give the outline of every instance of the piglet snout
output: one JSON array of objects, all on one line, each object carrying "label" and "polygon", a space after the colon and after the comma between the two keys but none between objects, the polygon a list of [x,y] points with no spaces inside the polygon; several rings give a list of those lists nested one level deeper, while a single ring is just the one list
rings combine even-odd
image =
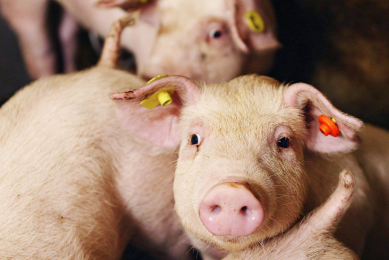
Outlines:
[{"label": "piglet snout", "polygon": [[254,196],[250,190],[241,184],[232,182],[218,185],[208,192],[208,193],[200,204],[199,212],[201,221],[208,230],[210,232],[215,235],[222,236],[247,236],[255,232],[260,226],[263,223],[265,215],[263,207],[259,200]]}]

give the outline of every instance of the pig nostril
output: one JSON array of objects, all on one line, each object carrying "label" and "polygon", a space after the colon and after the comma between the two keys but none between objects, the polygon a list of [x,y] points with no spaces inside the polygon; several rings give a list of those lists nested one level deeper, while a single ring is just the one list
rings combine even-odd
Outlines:
[{"label": "pig nostril", "polygon": [[242,215],[247,215],[249,212],[248,208],[246,207],[248,206],[245,206],[241,208],[240,211]]},{"label": "pig nostril", "polygon": [[212,214],[213,213],[217,214],[221,211],[221,207],[219,205],[215,205],[211,207]]}]

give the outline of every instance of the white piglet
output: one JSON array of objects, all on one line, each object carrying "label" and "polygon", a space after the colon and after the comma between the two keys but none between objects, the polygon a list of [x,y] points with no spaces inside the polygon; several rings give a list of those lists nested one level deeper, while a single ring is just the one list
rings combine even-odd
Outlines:
[{"label": "white piglet", "polygon": [[108,98],[110,93],[140,87],[146,83],[132,74],[114,69],[121,30],[130,20],[115,23],[107,39],[102,58],[98,67],[74,74],[53,76],[35,82],[20,91],[0,108],[0,259],[120,259],[128,242],[142,248],[157,259],[191,259],[188,253],[189,242],[185,237],[173,209],[173,192],[174,162],[177,158],[176,149],[157,147],[141,140],[127,131],[116,116],[114,102]]},{"label": "white piglet", "polygon": [[[165,77],[131,93],[116,93],[110,97],[116,99],[119,118],[130,131],[137,132],[142,129],[141,138],[155,144],[169,147],[180,146],[174,185],[175,208],[184,227],[192,238],[195,246],[201,249],[208,248],[209,244],[228,252],[240,250],[286,231],[303,216],[323,203],[331,195],[337,184],[338,173],[347,168],[354,174],[356,181],[355,195],[352,203],[334,236],[359,255],[363,251],[367,234],[377,226],[385,238],[388,228],[389,146],[389,133],[369,125],[362,134],[362,146],[356,151],[361,143],[358,134],[363,128],[362,122],[337,110],[321,93],[312,86],[302,83],[286,86],[270,78],[253,75],[239,77],[223,84],[199,84],[184,77],[177,76]],[[144,109],[138,102],[152,98],[155,92],[172,92],[173,103],[168,106],[155,108],[143,116],[143,123],[138,123],[135,128],[132,123]]]}]

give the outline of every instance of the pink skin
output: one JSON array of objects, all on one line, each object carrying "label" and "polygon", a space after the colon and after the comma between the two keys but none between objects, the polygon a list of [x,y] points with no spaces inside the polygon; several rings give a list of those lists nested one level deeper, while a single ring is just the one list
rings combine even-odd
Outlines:
[{"label": "pink skin", "polygon": [[255,232],[263,222],[265,215],[264,209],[259,201],[254,196],[251,191],[241,184],[235,183],[223,183],[215,187],[209,192],[201,203],[199,211],[200,218],[205,227],[214,235],[223,236],[246,236]]}]

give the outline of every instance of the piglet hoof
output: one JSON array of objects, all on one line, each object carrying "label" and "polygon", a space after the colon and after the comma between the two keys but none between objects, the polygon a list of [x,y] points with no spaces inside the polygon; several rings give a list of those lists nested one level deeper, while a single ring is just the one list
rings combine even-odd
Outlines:
[{"label": "piglet hoof", "polygon": [[347,171],[349,170],[345,170],[341,172],[339,178],[341,187],[342,185],[344,189],[350,191],[349,193],[348,193],[351,198],[352,195],[354,190],[355,184],[355,179],[352,174]]}]

